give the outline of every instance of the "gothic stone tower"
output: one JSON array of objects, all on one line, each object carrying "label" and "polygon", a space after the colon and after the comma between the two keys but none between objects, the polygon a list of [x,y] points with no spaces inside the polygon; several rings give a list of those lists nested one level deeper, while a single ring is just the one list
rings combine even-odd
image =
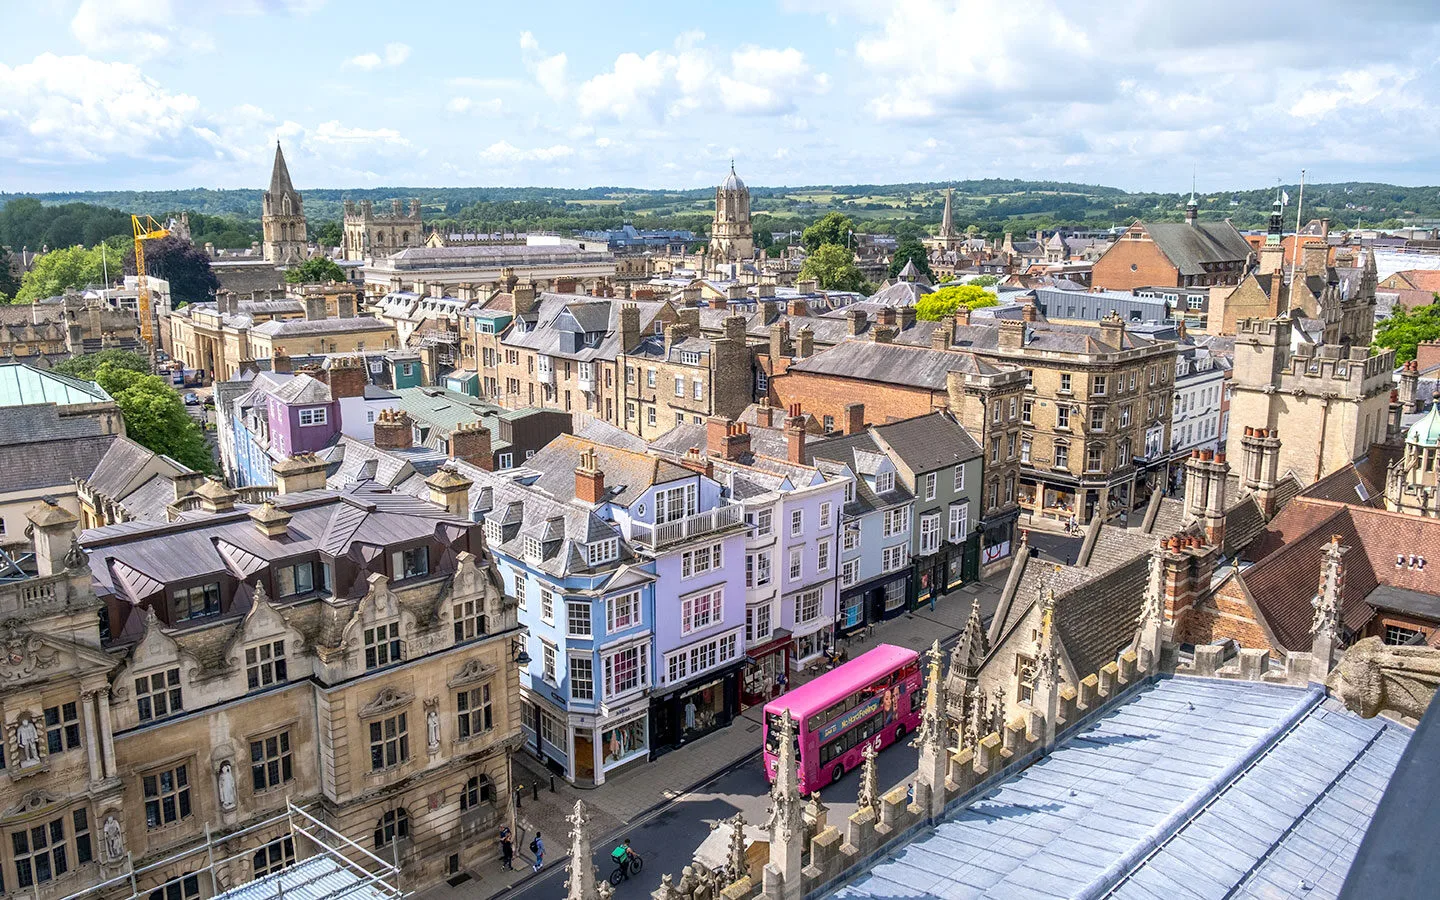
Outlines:
[{"label": "gothic stone tower", "polygon": [[263,251],[265,260],[285,265],[296,265],[306,258],[306,224],[301,197],[293,185],[278,141],[269,189],[263,194],[262,211]]},{"label": "gothic stone tower", "polygon": [[750,210],[750,194],[745,184],[737,175],[732,162],[730,174],[716,192],[716,210],[712,230],[710,247],[714,263],[747,260],[754,258],[754,246]]}]

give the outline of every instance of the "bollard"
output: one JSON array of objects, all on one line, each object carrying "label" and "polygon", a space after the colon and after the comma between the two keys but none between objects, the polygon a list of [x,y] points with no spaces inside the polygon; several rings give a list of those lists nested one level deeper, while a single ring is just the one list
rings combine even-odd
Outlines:
[{"label": "bollard", "polygon": [[532,783],[532,800],[538,802],[538,797],[539,787],[538,782]]},{"label": "bollard", "polygon": [[517,810],[522,807],[523,789],[523,785],[517,785],[515,791],[515,805]]},{"label": "bollard", "polygon": [[555,782],[555,776],[552,774],[550,777],[550,793],[556,793]]}]

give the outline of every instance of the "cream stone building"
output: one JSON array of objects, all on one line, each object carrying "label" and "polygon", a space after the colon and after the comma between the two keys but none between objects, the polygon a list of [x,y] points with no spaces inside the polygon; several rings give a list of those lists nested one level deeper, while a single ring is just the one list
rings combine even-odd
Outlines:
[{"label": "cream stone building", "polygon": [[753,259],[755,251],[750,209],[750,193],[744,182],[737,175],[732,161],[729,175],[716,190],[716,207],[710,243],[711,263],[733,262]]},{"label": "cream stone building", "polygon": [[412,198],[405,207],[400,199],[392,199],[390,214],[375,214],[372,201],[367,199],[356,202],[352,200],[344,200],[343,229],[343,251],[345,260],[361,260],[385,257],[401,250],[425,245],[424,230],[419,200]]},{"label": "cream stone building", "polygon": [[276,152],[269,189],[262,196],[262,222],[263,254],[265,261],[288,266],[298,264],[308,258],[306,223],[302,199],[293,186],[281,148],[277,141]]},{"label": "cream stone building", "polygon": [[[4,730],[5,767],[0,772],[0,877],[12,896],[51,900],[136,871],[134,891],[144,893],[174,879],[165,896],[193,900],[281,869],[314,851],[273,817],[293,801],[366,850],[399,862],[407,887],[422,887],[469,866],[493,863],[495,828],[511,819],[510,756],[519,736],[515,606],[503,593],[479,528],[462,515],[469,483],[443,471],[430,479],[432,503],[377,491],[324,492],[324,464],[299,456],[276,468],[281,493],[264,504],[244,506],[216,480],[195,490],[184,522],[117,525],[75,535],[76,517],[55,505],[39,504],[29,513],[36,557],[30,577],[1,581],[0,721]],[[236,860],[203,878],[189,877],[211,855]]]}]

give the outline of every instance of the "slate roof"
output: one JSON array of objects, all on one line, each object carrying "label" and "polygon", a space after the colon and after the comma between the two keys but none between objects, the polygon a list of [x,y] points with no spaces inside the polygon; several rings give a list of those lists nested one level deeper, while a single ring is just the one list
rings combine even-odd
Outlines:
[{"label": "slate roof", "polygon": [[915,473],[924,473],[979,457],[983,451],[966,429],[945,412],[936,412],[884,425],[872,426],[873,434]]},{"label": "slate roof", "polygon": [[948,372],[955,371],[983,374],[994,374],[1005,370],[971,353],[924,349],[896,344],[877,343],[868,341],[846,341],[789,365],[789,370],[817,374],[920,387],[933,391],[945,390]]},{"label": "slate roof", "polygon": [[599,469],[604,472],[608,501],[624,507],[636,501],[651,486],[694,476],[695,472],[672,463],[643,453],[591,442],[572,435],[559,435],[527,461],[524,468],[538,473],[537,485],[552,497],[567,501],[574,498],[575,472],[582,449],[594,448]]},{"label": "slate roof", "polygon": [[371,444],[341,434],[332,445],[317,452],[317,456],[327,461],[327,484],[338,490],[357,483],[368,481],[380,486],[399,489],[408,479],[417,474],[423,479],[438,470],[449,458],[446,452],[422,446],[404,450],[381,450]]},{"label": "slate roof", "polygon": [[[884,458],[884,453],[868,430],[852,435],[837,436],[808,445],[808,455],[819,470],[830,475],[839,474],[834,465],[843,465],[856,475],[872,476],[878,471],[876,463]],[[893,490],[880,494],[875,493],[865,477],[856,478],[856,487],[853,500],[844,505],[844,514],[855,518],[877,510],[903,505],[914,500],[914,494],[896,477]]]},{"label": "slate roof", "polygon": [[73,436],[63,440],[41,439],[23,443],[6,443],[0,446],[0,494],[50,488],[73,494],[72,479],[85,479],[92,473],[113,444],[124,439],[112,434]]},{"label": "slate roof", "polygon": [[1048,898],[1084,896],[1163,900],[1186,898],[1335,898],[1384,789],[1410,739],[1412,730],[1385,719],[1360,719],[1325,697],[1322,689],[1169,676],[1147,686],[1061,742],[1049,756],[999,782],[931,828],[892,848],[851,883],[825,894],[838,900],[869,898]]},{"label": "slate roof", "polygon": [[101,431],[101,424],[96,418],[87,416],[60,416],[58,406],[52,402],[28,405],[0,407],[0,444],[17,443],[28,443],[32,441],[56,441],[72,438],[98,435]]},{"label": "slate roof", "polygon": [[[522,333],[513,328],[507,331],[501,342],[508,346],[523,347],[546,355],[585,361],[598,359],[615,360],[626,348],[620,347],[619,330],[619,311],[622,303],[634,303],[639,309],[639,328],[642,335],[652,333],[655,316],[667,305],[660,301],[623,301],[619,299],[600,299],[546,292],[538,295],[536,305],[522,318],[535,324]],[[594,308],[581,313],[589,325],[595,325],[594,332],[603,331],[605,335],[596,346],[581,345],[574,353],[561,352],[561,329],[556,321],[564,310],[571,306]],[[598,326],[598,310],[603,311],[606,318],[604,328]]]},{"label": "slate roof", "polygon": [[332,399],[329,386],[307,374],[301,373],[288,380],[269,394],[284,403],[293,405],[298,404],[329,403]]},{"label": "slate roof", "polygon": [[439,446],[438,442],[460,426],[480,422],[491,432],[492,454],[508,447],[511,443],[500,439],[499,420],[512,419],[532,410],[507,410],[463,393],[435,387],[403,388],[393,393],[397,401],[394,406],[407,412],[421,428],[423,439],[432,446]]},{"label": "slate roof", "polygon": [[1145,223],[1145,229],[1160,250],[1183,275],[1206,275],[1205,264],[1244,261],[1254,251],[1241,234],[1228,222],[1199,222],[1194,225],[1186,223]]},{"label": "slate roof", "polygon": [[346,318],[300,319],[272,320],[255,326],[251,329],[253,333],[273,337],[289,335],[330,334],[394,330],[388,324],[373,318],[361,316]]}]

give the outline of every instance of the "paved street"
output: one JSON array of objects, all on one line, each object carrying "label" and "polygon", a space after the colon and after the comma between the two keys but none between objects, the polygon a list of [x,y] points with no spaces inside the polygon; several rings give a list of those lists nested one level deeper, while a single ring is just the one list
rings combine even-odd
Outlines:
[{"label": "paved street", "polygon": [[[557,779],[554,794],[532,759],[517,755],[515,779],[528,787],[537,776],[542,786],[538,802],[527,789],[517,816],[519,823],[517,872],[478,871],[457,887],[442,885],[424,892],[426,900],[478,900],[490,896],[544,900],[563,895],[569,827],[564,818],[577,798],[584,799],[592,814],[591,833],[595,862],[603,879],[610,873],[609,851],[626,836],[646,863],[641,876],[619,886],[617,896],[648,897],[666,872],[678,875],[714,824],[742,812],[749,823],[763,824],[768,806],[768,786],[759,757],[761,708],[748,709],[732,725],[591,790],[578,790]],[[927,608],[878,625],[873,640],[850,647],[852,657],[881,641],[922,649],[939,637],[948,648],[954,642],[968,617],[971,603],[977,599],[987,621],[998,603],[999,581],[962,589],[938,602],[933,613]],[[913,773],[914,750],[892,746],[878,757],[882,790],[908,781]],[[854,772],[821,794],[832,822],[842,821],[853,811],[860,777]],[[546,867],[539,875],[530,875],[528,844],[537,826],[546,839]]]}]

